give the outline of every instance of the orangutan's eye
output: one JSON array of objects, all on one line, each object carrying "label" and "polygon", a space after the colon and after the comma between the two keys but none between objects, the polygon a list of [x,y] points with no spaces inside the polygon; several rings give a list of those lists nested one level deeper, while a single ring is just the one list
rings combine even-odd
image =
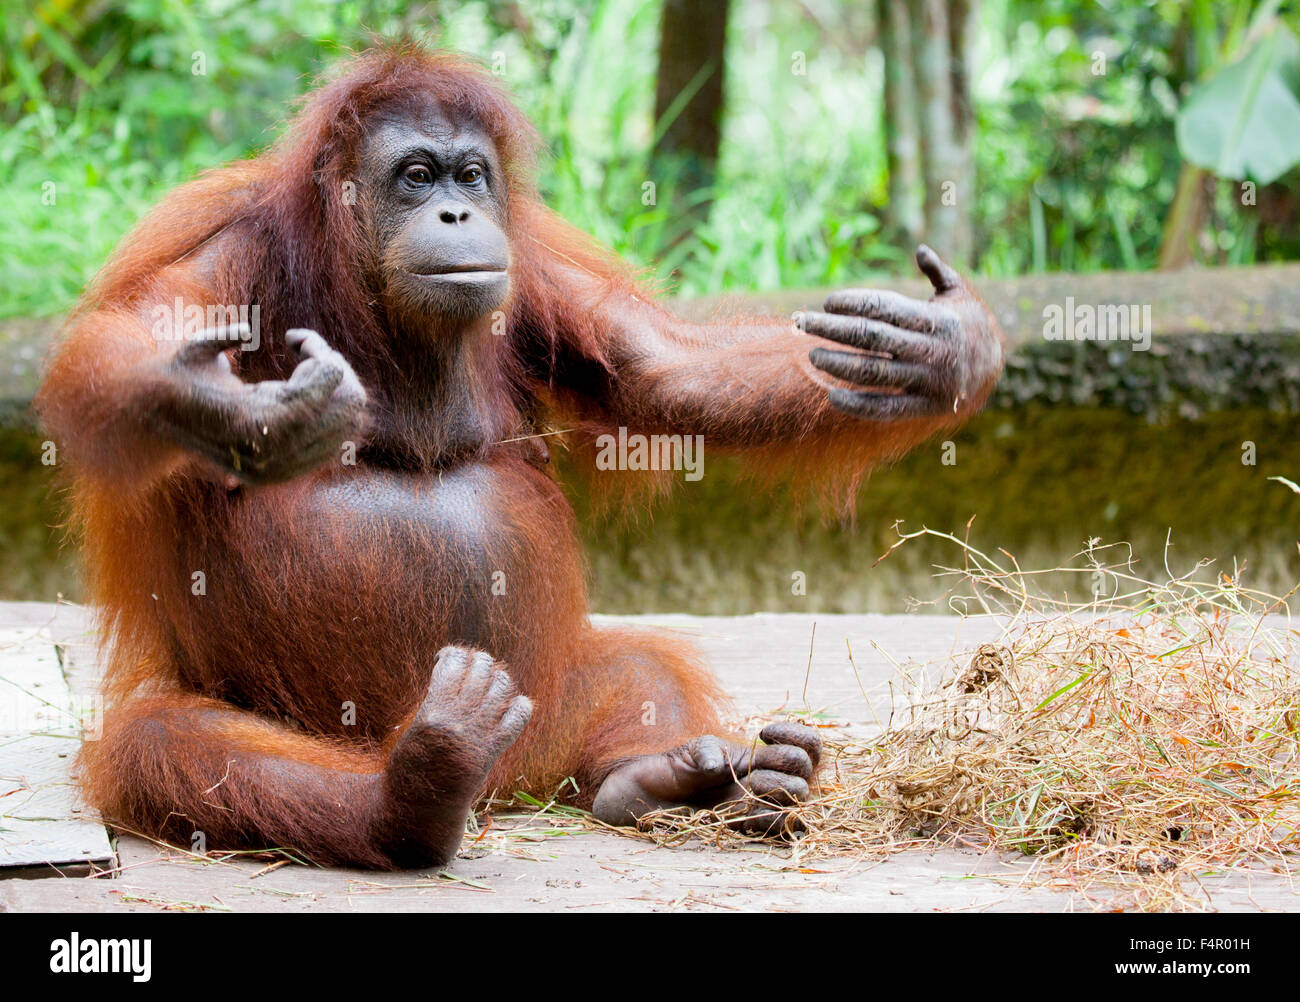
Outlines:
[{"label": "orangutan's eye", "polygon": [[406,168],[403,173],[404,178],[412,184],[421,185],[431,184],[433,179],[430,171],[426,166],[419,164],[414,164]]}]

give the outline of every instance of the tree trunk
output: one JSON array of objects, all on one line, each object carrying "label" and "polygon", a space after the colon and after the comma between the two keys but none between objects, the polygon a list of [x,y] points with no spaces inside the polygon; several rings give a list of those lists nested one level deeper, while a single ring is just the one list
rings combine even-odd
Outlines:
[{"label": "tree trunk", "polygon": [[913,65],[912,32],[907,0],[878,0],[878,23],[880,27],[880,43],[885,62],[884,124],[887,141],[889,202],[888,232],[891,238],[910,249],[920,241],[925,226],[924,209],[925,185],[922,173],[919,132],[919,113]]},{"label": "tree trunk", "polygon": [[951,62],[951,88],[955,144],[960,177],[959,186],[969,192],[962,219],[966,264],[974,266],[977,255],[974,243],[974,217],[976,181],[974,147],[976,134],[974,110],[970,78],[974,59],[981,0],[949,0],[949,31]]},{"label": "tree trunk", "polygon": [[1204,183],[1206,171],[1185,163],[1181,170],[1175,197],[1168,214],[1162,236],[1158,265],[1158,270],[1175,270],[1193,263],[1196,258],[1196,241],[1204,222],[1207,203]]},{"label": "tree trunk", "polygon": [[[971,265],[973,256],[973,208],[974,190],[971,117],[966,55],[977,1],[947,3],[943,0],[909,0],[913,35],[914,64],[920,108],[921,138],[925,184],[926,241],[958,268]],[[954,36],[963,40],[955,56],[953,46]],[[956,79],[961,93],[953,91]]]},{"label": "tree trunk", "polygon": [[675,212],[697,219],[707,216],[707,199],[690,208],[690,195],[714,184],[719,147],[723,106],[724,58],[729,3],[725,0],[663,0],[655,108],[658,137],[652,154],[657,184],[669,186],[668,196]]}]

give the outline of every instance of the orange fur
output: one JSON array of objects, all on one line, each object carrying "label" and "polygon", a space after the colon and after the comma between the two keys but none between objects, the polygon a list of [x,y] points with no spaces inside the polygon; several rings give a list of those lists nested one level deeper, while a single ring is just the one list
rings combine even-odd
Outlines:
[{"label": "orange fur", "polygon": [[[50,361],[39,410],[68,462],[90,593],[103,628],[110,704],[103,741],[88,743],[82,759],[89,796],[109,817],[146,832],[184,840],[200,829],[212,844],[293,844],[319,861],[390,865],[366,828],[353,820],[376,795],[374,781],[427,687],[434,653],[447,642],[480,647],[505,664],[536,710],[524,736],[497,762],[487,786],[547,793],[572,776],[585,804],[615,764],[718,729],[719,689],[686,646],[671,636],[592,628],[571,512],[529,438],[545,419],[571,429],[577,449],[617,426],[704,435],[712,448],[751,455],[760,471],[780,463],[808,482],[849,492],[866,469],[962,417],[884,425],[855,421],[828,408],[827,384],[806,362],[808,340],[780,320],[692,327],[664,311],[627,266],[541,206],[531,181],[536,134],[488,73],[454,57],[401,46],[369,53],[310,96],[278,146],[260,158],[221,169],[173,192],[130,235],[84,296]],[[484,422],[481,441],[450,464],[444,428],[420,394],[452,350],[399,344],[371,289],[365,210],[342,199],[371,113],[419,92],[474,120],[490,135],[507,167],[511,286],[505,337],[466,335],[458,364]],[[332,465],[285,485],[231,492],[200,460],[147,431],[140,417],[175,347],[151,336],[147,311],[178,296],[187,303],[260,304],[263,349],[234,359],[246,380],[286,379],[294,363],[282,337],[288,327],[313,327],[351,363],[367,389],[373,432],[406,495],[463,490],[474,514],[442,532],[385,515],[358,517],[347,491],[383,487],[387,473]],[[467,464],[491,487],[455,479]],[[500,570],[508,588],[493,593],[487,570]],[[195,570],[206,575],[206,594],[190,589]],[[358,709],[354,725],[339,715],[347,702]]]}]

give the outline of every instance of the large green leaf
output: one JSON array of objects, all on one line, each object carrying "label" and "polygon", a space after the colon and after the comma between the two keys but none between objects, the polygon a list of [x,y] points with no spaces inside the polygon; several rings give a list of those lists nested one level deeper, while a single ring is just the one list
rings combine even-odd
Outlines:
[{"label": "large green leaf", "polygon": [[1176,132],[1180,151],[1188,162],[1228,178],[1251,178],[1262,184],[1270,183],[1300,161],[1300,43],[1286,26],[1276,23],[1242,58],[1192,89],[1177,117]]}]

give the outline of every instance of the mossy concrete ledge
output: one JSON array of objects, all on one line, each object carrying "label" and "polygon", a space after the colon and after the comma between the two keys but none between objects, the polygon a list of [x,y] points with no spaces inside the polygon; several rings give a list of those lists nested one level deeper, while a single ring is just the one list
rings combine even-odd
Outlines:
[{"label": "mossy concrete ledge", "polygon": [[[1006,370],[993,401],[994,407],[1012,408],[1030,404],[1112,408],[1157,419],[1172,416],[1195,417],[1208,411],[1258,408],[1294,414],[1300,410],[1300,263],[1229,268],[1188,269],[1174,272],[1051,273],[1007,279],[975,279],[973,285],[998,318],[1011,345]],[[1147,350],[1138,350],[1136,341],[1050,340],[1048,317],[1077,316],[1085,308],[1115,316],[1107,307],[1137,307],[1139,320],[1146,322],[1148,306],[1151,339]],[[822,303],[827,291],[784,291],[739,297],[709,297],[679,301],[680,311],[697,320],[749,312],[784,315]],[[862,283],[893,289],[918,298],[928,298],[932,290],[923,278]]]},{"label": "mossy concrete ledge", "polygon": [[[1249,267],[1193,269],[1162,273],[1052,273],[1007,279],[976,279],[974,285],[1002,323],[1012,349],[993,406],[1016,407],[1033,403],[1061,406],[1117,408],[1154,418],[1172,415],[1194,416],[1207,411],[1258,407],[1288,413],[1300,412],[1300,263]],[[30,403],[39,381],[41,359],[61,324],[61,318],[0,319],[0,424],[11,426],[30,423]],[[701,320],[740,314],[788,315],[800,308],[819,308],[828,290],[798,290],[746,295],[679,299],[673,305],[688,318]],[[1150,348],[1137,350],[1140,341],[1051,340],[1048,323],[1050,316],[1080,317],[1082,310],[1114,316],[1113,307],[1129,307],[1144,325],[1149,315]],[[861,285],[895,289],[925,299],[931,292],[924,279],[865,279]]]}]

